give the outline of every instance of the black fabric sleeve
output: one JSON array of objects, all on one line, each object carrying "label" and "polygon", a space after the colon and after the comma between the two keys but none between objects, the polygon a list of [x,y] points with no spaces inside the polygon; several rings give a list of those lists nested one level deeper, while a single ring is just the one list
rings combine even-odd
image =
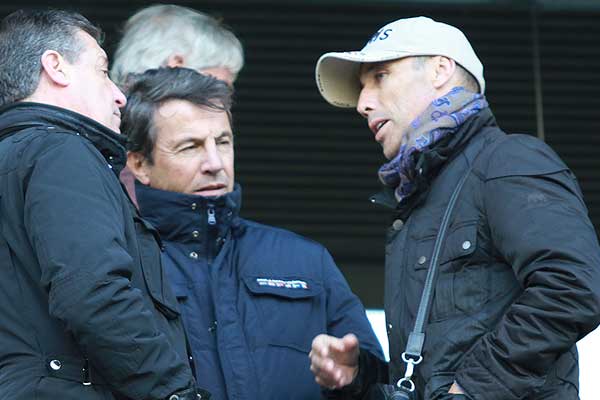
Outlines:
[{"label": "black fabric sleeve", "polygon": [[600,321],[600,250],[594,229],[590,221],[577,183],[568,169],[545,168],[552,162],[547,147],[535,152],[529,151],[521,157],[528,158],[528,171],[519,175],[517,150],[501,153],[503,164],[508,172],[496,171],[496,175],[483,184],[483,201],[494,246],[505,262],[511,266],[523,292],[508,309],[496,327],[477,341],[463,359],[455,377],[460,386],[474,399],[498,400],[503,399],[520,399],[544,383],[546,375],[559,355],[567,351],[580,339],[597,326]]}]

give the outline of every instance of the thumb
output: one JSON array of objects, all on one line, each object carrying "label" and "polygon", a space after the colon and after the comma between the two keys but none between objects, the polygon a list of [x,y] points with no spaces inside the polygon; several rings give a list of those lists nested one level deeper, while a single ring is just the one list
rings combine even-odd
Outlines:
[{"label": "thumb", "polygon": [[354,334],[350,333],[349,333],[342,338],[342,342],[345,351],[349,351],[349,352],[353,351],[358,348],[359,344],[359,340],[358,339]]}]

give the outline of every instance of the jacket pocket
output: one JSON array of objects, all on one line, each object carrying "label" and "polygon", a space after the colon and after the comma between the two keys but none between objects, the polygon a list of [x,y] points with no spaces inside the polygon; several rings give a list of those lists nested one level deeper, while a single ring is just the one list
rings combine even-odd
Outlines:
[{"label": "jacket pocket", "polygon": [[323,288],[321,283],[310,279],[295,277],[270,277],[247,276],[242,278],[249,293],[249,298],[251,302],[255,303],[261,324],[260,326],[261,334],[264,344],[292,348],[308,354],[313,338],[318,334],[324,332],[325,323],[322,310],[325,306],[322,296]]},{"label": "jacket pocket", "polygon": [[[445,243],[440,255],[439,264],[441,266],[451,261],[471,255],[475,252],[477,245],[477,221],[469,221],[464,223],[458,224],[450,229],[446,234]],[[413,260],[414,270],[427,269],[429,268],[435,244],[436,236],[429,236],[417,241],[415,256]]]},{"label": "jacket pocket", "polygon": [[157,310],[161,312],[168,319],[176,319],[179,315],[177,301],[168,284],[164,269],[162,266],[161,255],[159,246],[153,234],[155,230],[151,225],[142,219],[134,217],[139,248],[141,267],[146,285],[151,298]]},{"label": "jacket pocket", "polygon": [[[471,261],[477,248],[477,221],[466,221],[452,227],[447,233],[443,249],[440,254],[438,274],[435,289],[430,318],[432,322],[446,319],[459,314],[471,313],[483,305],[487,299],[488,293],[487,281],[484,276],[485,272],[479,264]],[[418,241],[412,262],[415,273],[415,279],[424,282],[431,262],[436,237],[427,237]]]}]

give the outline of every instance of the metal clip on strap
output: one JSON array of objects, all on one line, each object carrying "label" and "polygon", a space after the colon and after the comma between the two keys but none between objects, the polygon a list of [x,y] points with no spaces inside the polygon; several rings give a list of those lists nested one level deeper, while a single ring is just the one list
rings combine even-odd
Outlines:
[{"label": "metal clip on strap", "polygon": [[404,377],[400,379],[397,383],[397,387],[403,387],[409,391],[409,392],[413,392],[415,389],[415,384],[411,379],[414,372],[414,366],[422,362],[423,358],[420,354],[417,358],[411,358],[414,356],[408,355],[405,351],[402,355],[402,359],[406,364],[406,371]]}]

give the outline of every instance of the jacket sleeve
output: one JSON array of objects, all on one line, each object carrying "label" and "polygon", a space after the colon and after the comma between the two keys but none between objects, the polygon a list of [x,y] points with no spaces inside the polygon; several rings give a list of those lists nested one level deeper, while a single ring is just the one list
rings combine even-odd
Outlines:
[{"label": "jacket sleeve", "polygon": [[162,399],[176,391],[190,386],[193,381],[189,367],[169,344],[167,338],[159,329],[139,289],[131,286],[133,261],[126,250],[123,216],[116,175],[114,184],[107,164],[97,151],[80,137],[65,134],[65,138],[51,145],[30,169],[25,188],[25,222],[27,231],[41,267],[42,284],[48,292],[49,311],[52,316],[62,321],[66,329],[74,338],[81,350],[114,390],[131,399]]},{"label": "jacket sleeve", "polygon": [[344,390],[324,391],[326,398],[335,399],[362,398],[360,396],[369,385],[375,382],[387,382],[387,367],[379,341],[374,333],[361,302],[352,292],[345,279],[335,264],[330,254],[324,248],[323,255],[324,282],[327,298],[327,334],[336,337],[342,337],[349,333],[355,334],[359,341],[360,350],[359,365],[359,375],[355,381]]},{"label": "jacket sleeve", "polygon": [[548,373],[558,356],[569,350],[576,342],[597,326],[600,320],[600,251],[594,229],[590,221],[578,186],[573,175],[550,148],[532,138],[520,137],[508,141],[497,149],[490,162],[486,180],[483,184],[483,202],[489,225],[489,233],[499,257],[511,266],[523,292],[507,310],[495,328],[478,340],[464,357],[454,378],[473,399],[519,399],[543,384]]}]

